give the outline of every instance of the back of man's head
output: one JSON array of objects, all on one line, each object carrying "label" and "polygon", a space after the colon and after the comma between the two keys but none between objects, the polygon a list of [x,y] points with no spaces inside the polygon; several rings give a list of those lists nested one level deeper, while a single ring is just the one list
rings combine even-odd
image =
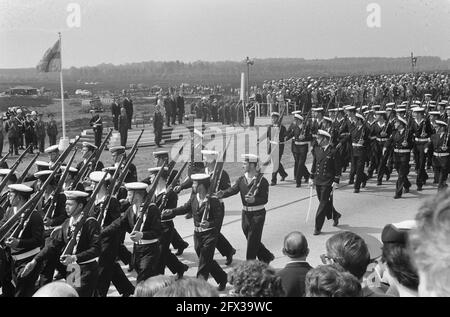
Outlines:
[{"label": "back of man's head", "polygon": [[198,278],[182,278],[173,283],[157,292],[153,297],[220,297],[216,289],[212,287],[209,283],[202,279]]},{"label": "back of man's head", "polygon": [[326,241],[326,247],[328,256],[350,273],[354,275],[357,279],[361,280],[367,269],[367,267],[370,261],[370,256],[368,248],[363,238],[352,232],[346,231],[335,234]]},{"label": "back of man's head", "polygon": [[418,271],[420,280],[419,289],[419,296],[438,296],[443,297],[450,296],[450,194],[450,190],[440,193],[424,203],[416,216],[417,225],[417,229],[411,231],[409,238],[410,249],[413,259]]},{"label": "back of man's head", "polygon": [[308,243],[304,235],[300,232],[295,231],[290,233],[284,238],[284,242],[283,253],[287,256],[291,258],[306,258],[309,252]]},{"label": "back of man's head", "polygon": [[34,297],[79,297],[79,296],[75,289],[68,284],[64,282],[52,282],[40,288],[33,296]]},{"label": "back of man's head", "polygon": [[167,287],[175,282],[175,280],[172,276],[158,275],[159,276],[154,276],[150,278],[137,284],[136,289],[135,287],[134,297],[152,297],[159,291]]}]

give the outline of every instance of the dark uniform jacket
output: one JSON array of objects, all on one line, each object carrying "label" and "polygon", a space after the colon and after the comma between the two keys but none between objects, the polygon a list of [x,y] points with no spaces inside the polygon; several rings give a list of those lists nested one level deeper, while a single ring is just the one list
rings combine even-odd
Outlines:
[{"label": "dark uniform jacket", "polygon": [[[55,198],[52,203],[56,205],[53,207],[49,204],[48,208],[54,208],[53,213],[49,215],[50,222],[48,226],[53,227],[61,225],[68,217],[65,208],[66,201],[66,197],[63,193],[59,193],[56,200]],[[48,209],[42,211],[44,215],[47,213]],[[45,200],[42,205],[45,206],[47,202]]]},{"label": "dark uniform jacket", "polygon": [[10,120],[6,122],[5,129],[5,130],[7,133],[8,138],[17,138],[19,135],[19,128],[17,122],[12,117]]},{"label": "dark uniform jacket", "polygon": [[57,124],[56,121],[52,120],[47,124],[47,134],[50,136],[56,136],[58,132],[57,128]]},{"label": "dark uniform jacket", "polygon": [[91,127],[93,127],[94,132],[101,133],[99,132],[103,131],[103,125],[102,120],[99,116],[98,113],[91,118],[89,123]]},{"label": "dark uniform jacket", "polygon": [[[104,169],[104,164],[100,161],[97,161],[94,171],[102,171],[103,167]],[[80,162],[76,165],[76,168],[79,172],[81,169],[84,165],[84,160]]]},{"label": "dark uniform jacket", "polygon": [[430,138],[433,133],[432,125],[428,119],[424,119],[419,123],[415,120],[412,121],[412,124],[411,129],[414,134],[415,138],[415,142],[418,144],[425,144],[430,142]]},{"label": "dark uniform jacket", "polygon": [[269,184],[266,178],[262,177],[258,185],[254,195],[255,199],[255,203],[248,203],[245,199],[245,197],[250,190],[256,180],[258,176],[257,176],[248,183],[246,177],[243,175],[237,179],[235,183],[229,189],[224,190],[224,194],[223,198],[229,197],[238,193],[240,193],[243,206],[254,206],[265,205],[268,201],[269,188]]},{"label": "dark uniform jacket", "polygon": [[[79,233],[79,239],[76,245],[76,249],[77,263],[82,263],[97,258],[100,254],[100,244],[99,240],[100,230],[100,226],[94,218],[90,217],[85,222]],[[53,238],[35,258],[38,263],[43,261],[47,257],[55,256],[62,253],[65,247],[71,238],[69,235],[70,224],[70,218],[67,218],[60,228],[56,229],[56,233],[53,236]]]},{"label": "dark uniform jacket", "polygon": [[305,280],[306,274],[313,268],[306,262],[291,262],[286,265],[285,268],[282,269],[276,274],[281,277],[282,286],[285,292],[285,297],[305,297]]},{"label": "dark uniform jacket", "polygon": [[[305,150],[303,150],[305,145],[309,145],[307,144],[312,141],[312,137],[311,130],[310,126],[307,124],[303,124],[301,129],[297,124],[293,123],[289,128],[287,132],[286,140],[288,140],[292,138],[292,146],[291,148],[293,153],[299,153]],[[300,143],[305,143],[303,144],[298,144]]]},{"label": "dark uniform jacket", "polygon": [[[384,147],[388,148],[392,148],[394,151],[394,159],[397,158],[397,160],[404,162],[409,162],[410,154],[410,152],[400,153],[395,153],[396,151],[394,150],[411,150],[413,146],[413,135],[410,130],[407,137],[406,135],[407,131],[404,129],[401,131],[397,130],[393,132],[389,140]],[[404,147],[402,143],[406,140],[407,144]]]},{"label": "dark uniform jacket", "polygon": [[45,137],[45,123],[42,121],[36,121],[35,124],[34,129],[37,137],[40,138]]},{"label": "dark uniform jacket", "polygon": [[[448,133],[447,132],[443,132],[441,136],[441,133],[436,133],[431,136],[431,140],[433,148],[433,152],[436,153],[449,153],[450,145],[450,138],[447,138]],[[441,149],[445,146],[447,149],[445,150]]]},{"label": "dark uniform jacket", "polygon": [[[359,126],[361,127],[354,126],[350,133],[351,133],[351,138],[353,149],[353,156],[362,156],[367,154],[367,149],[369,144],[370,138],[370,132],[369,128],[365,125]],[[356,146],[360,141],[361,139],[363,142],[362,146]]]},{"label": "dark uniform jacket", "polygon": [[339,155],[335,148],[330,145],[329,144],[325,150],[321,146],[316,146],[313,150],[313,161],[311,171],[311,177],[314,181],[314,185],[325,186],[331,186],[333,182],[339,183],[339,179],[341,174],[341,160]]}]

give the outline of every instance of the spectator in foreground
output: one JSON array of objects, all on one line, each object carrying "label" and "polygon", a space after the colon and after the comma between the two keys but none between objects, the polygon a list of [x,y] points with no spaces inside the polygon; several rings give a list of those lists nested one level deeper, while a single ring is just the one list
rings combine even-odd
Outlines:
[{"label": "spectator in foreground", "polygon": [[410,231],[415,225],[415,221],[406,221],[401,223],[387,225],[383,230],[382,235],[383,249],[382,260],[387,270],[385,271],[386,277],[391,289],[397,293],[400,297],[418,297],[418,290],[419,278],[416,271],[407,248],[408,235]]},{"label": "spectator in foreground", "polygon": [[309,271],[306,275],[306,297],[360,297],[362,293],[361,290],[361,285],[355,276],[345,271],[343,268],[336,264],[332,264],[330,265],[322,265]]},{"label": "spectator in foreground", "polygon": [[229,283],[233,285],[232,296],[243,297],[284,297],[284,291],[282,285],[281,278],[275,274],[275,270],[267,264],[263,262],[255,260],[243,262],[236,266],[229,275]]},{"label": "spectator in foreground", "polygon": [[[363,277],[370,262],[370,254],[366,243],[363,238],[353,232],[345,231],[346,232],[341,232],[334,235],[327,240],[326,245],[327,254],[321,256],[322,262],[325,264],[332,264],[337,263],[344,269],[353,275],[362,283]],[[362,297],[383,297],[383,294],[376,293],[370,288],[366,286],[362,290]]]},{"label": "spectator in foreground", "polygon": [[450,297],[450,209],[450,191],[448,190],[439,193],[435,196],[423,204],[416,216],[417,228],[411,231],[409,238],[410,251],[414,262],[417,269],[420,281],[418,289],[419,296],[424,297]]},{"label": "spectator in foreground", "polygon": [[53,282],[45,285],[38,290],[34,293],[33,297],[79,297],[78,293],[76,291],[73,287],[68,284],[64,282],[60,282],[56,281],[58,282]]},{"label": "spectator in foreground", "polygon": [[153,297],[217,297],[220,295],[215,288],[203,279],[193,278],[182,278],[173,283],[157,292]]},{"label": "spectator in foreground", "polygon": [[171,276],[160,275],[149,278],[137,284],[136,289],[135,287],[134,297],[154,297],[156,293],[165,288],[169,286],[175,282],[175,278]]},{"label": "spectator in foreground", "polygon": [[284,268],[276,274],[281,277],[282,284],[286,297],[303,297],[305,294],[305,276],[312,268],[306,260],[309,253],[308,243],[304,235],[299,232],[291,232],[285,237],[284,241],[283,254],[289,258],[289,261]]}]

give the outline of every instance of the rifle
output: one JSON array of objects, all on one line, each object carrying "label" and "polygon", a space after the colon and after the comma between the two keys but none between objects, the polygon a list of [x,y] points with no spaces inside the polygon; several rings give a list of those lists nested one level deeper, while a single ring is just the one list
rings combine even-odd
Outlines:
[{"label": "rifle", "polygon": [[92,163],[87,174],[88,175],[90,175],[91,172],[95,171],[95,166],[104,150],[108,141],[112,134],[113,130],[113,128],[110,128],[110,130],[106,137],[103,141],[99,148],[96,149],[94,158],[92,159]]},{"label": "rifle", "polygon": [[91,199],[89,199],[81,212],[82,216],[81,220],[77,223],[73,232],[70,239],[61,255],[60,259],[65,256],[72,255],[75,247],[77,243],[77,239],[76,238],[78,234],[81,230],[84,224],[88,219],[95,200],[93,199],[98,193],[100,189],[103,185],[107,176],[106,172],[101,181],[97,185],[92,194]]},{"label": "rifle", "polygon": [[[41,189],[34,194],[19,210],[19,211],[10,218],[7,221],[0,229],[0,242],[1,242],[8,238],[9,234],[14,228],[17,229],[21,225],[17,221],[22,218],[22,224],[24,224],[25,220],[29,218],[34,210],[37,203],[40,199],[44,193],[45,189],[55,176],[59,167],[58,165],[49,176],[42,186]],[[19,234],[18,230],[16,230],[14,230],[13,234]],[[59,166],[61,163],[58,163]]]},{"label": "rifle", "polygon": [[13,164],[10,169],[10,171],[3,179],[0,183],[0,192],[2,192],[8,181],[10,177],[10,176],[14,174],[19,165],[22,161],[25,155],[29,150],[31,148],[31,144],[19,157]]},{"label": "rifle", "polygon": [[51,195],[50,204],[44,217],[44,221],[47,219],[51,219],[55,209],[56,209],[56,204],[58,200],[58,196],[59,194],[62,190],[64,184],[69,174],[70,167],[73,162],[75,156],[77,152],[77,149],[75,148],[74,152],[69,160],[69,161],[66,166],[66,168],[64,172],[61,176],[58,182],[56,187],[52,193]]},{"label": "rifle", "polygon": [[19,184],[21,184],[24,180],[28,173],[28,172],[33,165],[37,159],[39,157],[40,153],[37,153],[34,157],[29,163],[28,165],[22,173],[20,177],[18,178],[16,183]]},{"label": "rifle", "polygon": [[0,166],[5,163],[10,154],[11,153],[7,153],[3,158],[1,158],[0,162]]},{"label": "rifle", "polygon": [[160,206],[160,211],[164,210],[167,204],[168,200],[168,198],[173,191],[174,188],[177,184],[181,177],[183,172],[189,163],[190,162],[185,162],[182,167],[178,172],[174,178],[172,180],[170,184],[167,188],[167,191],[164,197]]},{"label": "rifle", "polygon": [[80,170],[78,172],[70,187],[69,186],[69,190],[73,190],[80,182],[84,177],[90,167],[90,164],[96,155],[95,151],[87,160]]},{"label": "rifle", "polygon": [[167,162],[164,162],[154,179],[152,183],[147,189],[147,194],[141,206],[141,211],[138,218],[132,231],[133,232],[138,230],[137,226],[140,221],[141,218],[146,212],[151,203],[154,194],[158,185],[159,180],[167,165]]},{"label": "rifle", "polygon": [[[125,161],[125,156],[123,156],[120,162],[118,167],[115,171],[108,187],[107,191],[106,198],[97,218],[97,220],[101,226],[105,214],[109,208],[110,203],[115,185],[120,173],[121,173],[121,165],[122,167]],[[93,200],[96,197],[92,197]]]}]

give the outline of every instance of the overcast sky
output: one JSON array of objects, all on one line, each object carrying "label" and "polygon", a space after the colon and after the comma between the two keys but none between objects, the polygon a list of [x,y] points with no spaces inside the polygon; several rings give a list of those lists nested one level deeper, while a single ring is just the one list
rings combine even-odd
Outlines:
[{"label": "overcast sky", "polygon": [[[376,1],[352,0],[143,0],[0,0],[0,68],[35,67],[47,48],[51,47],[56,40],[58,30],[63,32],[63,67],[110,63],[119,64],[152,60],[165,61],[173,60],[188,61],[205,60],[209,61],[228,60],[241,60],[246,56],[258,58],[277,57],[327,58],[340,57],[392,57],[409,56],[412,50],[417,56],[438,56],[445,59],[450,58],[450,0],[382,0]],[[81,10],[81,24],[79,28],[68,28],[66,21],[69,14],[66,10],[69,3],[79,3]],[[381,9],[381,28],[369,28],[366,21],[369,14],[366,7],[373,2],[379,4]]]}]

